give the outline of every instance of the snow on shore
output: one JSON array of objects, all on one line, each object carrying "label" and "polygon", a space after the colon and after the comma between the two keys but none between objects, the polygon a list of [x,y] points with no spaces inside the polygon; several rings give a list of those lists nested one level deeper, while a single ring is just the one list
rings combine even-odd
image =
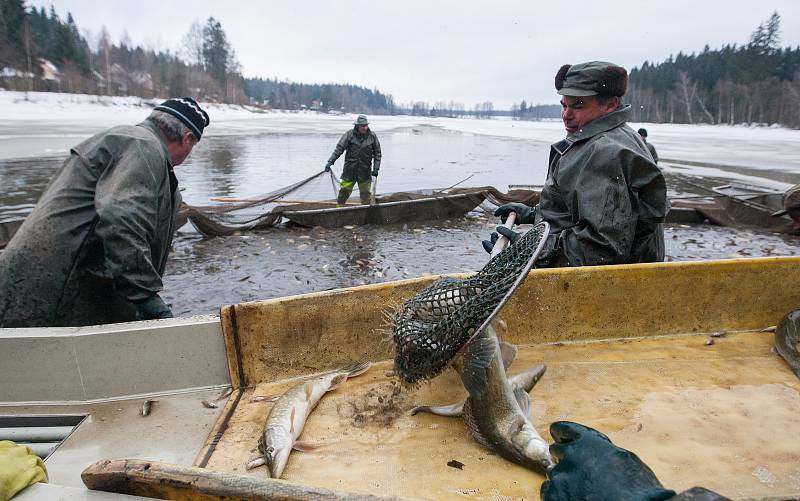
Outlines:
[{"label": "snow on shore", "polygon": [[[0,159],[38,156],[65,153],[69,147],[92,134],[114,125],[139,123],[161,99],[150,100],[137,97],[114,97],[72,94],[0,91]],[[773,127],[726,126],[630,123],[633,128],[644,126],[649,130],[649,138],[656,146],[661,158],[710,164],[719,164],[800,174],[800,131]],[[206,132],[209,136],[272,133],[340,133],[351,126],[354,115],[333,115],[310,112],[264,112],[255,108],[207,103],[203,103],[211,118],[211,124]],[[565,137],[561,121],[526,122],[498,119],[488,120],[436,118],[404,116],[374,116],[370,127],[378,133],[400,128],[432,126],[469,134],[487,135],[550,144]]]}]

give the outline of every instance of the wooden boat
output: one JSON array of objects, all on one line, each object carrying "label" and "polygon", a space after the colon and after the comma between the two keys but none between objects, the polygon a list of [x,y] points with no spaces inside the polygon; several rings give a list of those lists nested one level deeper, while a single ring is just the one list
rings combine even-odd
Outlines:
[{"label": "wooden boat", "polygon": [[297,224],[305,226],[320,226],[329,228],[340,227],[348,225],[387,224],[434,220],[461,217],[467,212],[481,204],[487,195],[481,192],[458,194],[446,194],[406,200],[383,202],[379,201],[376,205],[362,205],[304,210],[282,210],[282,215]]},{"label": "wooden boat", "polygon": [[773,218],[772,213],[782,209],[783,191],[748,185],[733,183],[711,188],[717,196],[716,201],[725,212],[718,216],[721,224],[744,226],[771,232],[788,233],[794,233],[792,220],[786,215]]},{"label": "wooden boat", "polygon": [[[402,388],[388,373],[392,366],[382,314],[439,277],[422,278],[225,306],[220,317],[188,318],[69,329],[0,329],[0,414],[17,416],[66,414],[87,416],[46,459],[51,485],[38,484],[21,493],[20,500],[50,498],[92,489],[170,499],[455,499],[536,499],[543,477],[494,455],[473,441],[461,420],[430,415],[408,416],[409,407],[420,403],[445,404],[464,397],[464,389],[453,373],[446,373],[425,386]],[[533,270],[499,315],[509,325],[506,339],[521,348],[510,374],[544,362],[549,369],[532,393],[532,421],[546,439],[549,422],[565,418],[592,426],[641,457],[667,487],[680,491],[699,484],[734,499],[795,499],[800,497],[797,466],[800,462],[800,381],[772,349],[773,333],[763,331],[800,303],[800,290],[775,283],[793,284],[800,280],[800,257],[783,257],[540,270]],[[267,479],[263,468],[245,471],[271,403],[252,401],[254,395],[276,395],[312,374],[340,366],[352,360],[374,361],[372,369],[325,396],[309,418],[301,438],[320,445],[315,453],[292,452],[282,480]],[[216,409],[202,406],[230,384],[234,393]],[[149,416],[141,417],[142,401],[155,399]],[[463,471],[447,465],[453,459],[463,464]]]}]

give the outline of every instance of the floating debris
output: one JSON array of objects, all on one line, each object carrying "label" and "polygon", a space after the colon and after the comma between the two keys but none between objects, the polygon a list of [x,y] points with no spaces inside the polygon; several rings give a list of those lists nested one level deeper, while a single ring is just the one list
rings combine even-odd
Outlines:
[{"label": "floating debris", "polygon": [[465,464],[461,462],[456,460],[452,460],[448,461],[447,466],[451,467],[456,469],[463,470],[464,465]]},{"label": "floating debris", "polygon": [[213,401],[219,401],[228,397],[232,394],[233,390],[230,386],[228,388],[223,391],[220,395],[216,397]]},{"label": "floating debris", "polygon": [[152,410],[153,404],[158,401],[156,400],[148,400],[150,399],[143,401],[141,412],[141,416],[145,417],[149,416]]}]

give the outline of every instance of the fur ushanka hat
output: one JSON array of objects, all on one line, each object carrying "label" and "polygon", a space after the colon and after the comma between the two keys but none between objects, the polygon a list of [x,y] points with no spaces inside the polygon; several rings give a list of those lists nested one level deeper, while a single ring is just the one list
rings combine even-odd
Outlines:
[{"label": "fur ushanka hat", "polygon": [[555,87],[560,95],[580,97],[597,95],[607,97],[615,96],[622,97],[627,89],[628,76],[625,68],[608,62],[593,61],[574,65],[565,64],[561,67],[555,77]]}]

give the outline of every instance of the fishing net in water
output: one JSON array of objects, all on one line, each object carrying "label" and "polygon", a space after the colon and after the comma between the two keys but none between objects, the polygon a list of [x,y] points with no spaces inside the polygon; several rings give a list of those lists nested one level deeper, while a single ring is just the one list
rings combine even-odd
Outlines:
[{"label": "fishing net in water", "polygon": [[[322,171],[314,175],[292,184],[262,195],[224,205],[200,206],[183,205],[179,212],[178,228],[188,220],[202,233],[207,236],[227,236],[247,231],[264,229],[279,222],[284,211],[335,207],[335,202],[323,202],[303,199],[309,195],[313,198],[319,198],[320,184],[327,186],[326,190],[333,188],[334,196],[339,182],[332,173]],[[231,199],[216,199],[223,202]]]},{"label": "fishing net in water", "polygon": [[[201,234],[210,237],[236,235],[243,232],[266,229],[280,222],[284,213],[320,209],[332,209],[336,207],[335,200],[319,200],[326,197],[322,193],[332,193],[334,198],[339,189],[339,179],[331,172],[322,171],[314,175],[269,193],[246,199],[211,199],[225,203],[225,205],[197,206],[183,204],[179,212],[177,227],[181,227],[189,220]],[[538,203],[539,193],[531,190],[512,190],[504,194],[492,186],[414,192],[399,192],[377,196],[376,203],[381,204],[438,197],[441,204],[447,203],[446,195],[468,195],[460,199],[452,198],[451,203],[460,207],[475,202],[463,212],[480,205],[485,211],[492,211],[494,206],[510,202],[520,202],[532,206]],[[419,216],[433,216],[430,207],[420,206],[418,210],[425,212]],[[410,220],[425,219],[404,213],[403,218]]]},{"label": "fishing net in water", "polygon": [[393,324],[393,341],[395,350],[394,369],[405,382],[413,383],[434,377],[446,368],[467,344],[488,324],[529,272],[542,249],[550,228],[545,221],[534,226],[514,243],[495,256],[476,275],[463,280],[444,278],[430,285],[405,302],[395,316]]}]

